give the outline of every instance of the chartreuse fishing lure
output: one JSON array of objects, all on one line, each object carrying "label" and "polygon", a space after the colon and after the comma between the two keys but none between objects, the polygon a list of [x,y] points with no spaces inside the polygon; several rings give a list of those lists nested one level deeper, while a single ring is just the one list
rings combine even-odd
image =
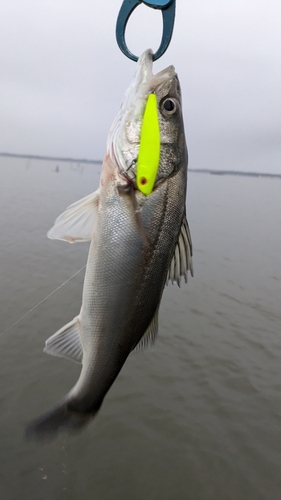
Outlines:
[{"label": "chartreuse fishing lure", "polygon": [[140,138],[140,145],[137,166],[137,175],[136,177],[137,187],[143,194],[148,195],[152,192],[155,182],[158,170],[160,158],[160,130],[158,117],[157,100],[156,95],[152,93],[148,97],[145,109],[141,131]]}]

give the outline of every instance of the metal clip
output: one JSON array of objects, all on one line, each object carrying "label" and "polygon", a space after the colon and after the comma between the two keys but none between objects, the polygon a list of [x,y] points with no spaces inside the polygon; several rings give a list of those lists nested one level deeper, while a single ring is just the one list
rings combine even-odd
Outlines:
[{"label": "metal clip", "polygon": [[163,30],[162,39],[159,48],[153,56],[154,61],[161,57],[167,49],[170,43],[173,31],[175,15],[175,0],[123,0],[123,3],[119,12],[116,25],[116,40],[121,51],[129,58],[134,61],[138,61],[138,57],[131,53],[126,44],[125,37],[125,32],[127,23],[132,13],[138,5],[142,3],[155,9],[159,9],[162,11],[163,25]]}]

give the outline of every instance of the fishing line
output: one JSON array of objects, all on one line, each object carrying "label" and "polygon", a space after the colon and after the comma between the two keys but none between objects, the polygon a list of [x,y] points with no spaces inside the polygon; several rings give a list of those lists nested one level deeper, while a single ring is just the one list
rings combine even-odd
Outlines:
[{"label": "fishing line", "polygon": [[0,334],[3,335],[17,324],[24,318],[33,311],[40,305],[56,292],[66,284],[78,274],[86,267],[86,263],[85,265],[69,278],[54,290],[38,303],[21,317],[3,332]]}]

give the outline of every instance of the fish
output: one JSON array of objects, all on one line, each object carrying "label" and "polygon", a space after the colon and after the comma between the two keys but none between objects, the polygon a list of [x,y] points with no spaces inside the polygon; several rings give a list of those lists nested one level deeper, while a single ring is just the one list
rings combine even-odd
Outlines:
[{"label": "fish", "polygon": [[[46,340],[44,351],[52,355],[67,358],[82,364],[80,375],[75,385],[55,408],[27,425],[26,436],[33,439],[54,439],[61,430],[71,435],[86,426],[97,414],[105,397],[131,352],[145,348],[149,344],[154,344],[158,331],[158,317],[160,304],[165,284],[169,282],[180,284],[181,278],[187,281],[188,273],[193,274],[191,237],[186,215],[186,200],[188,156],[184,129],[180,83],[174,67],[170,66],[153,75],[153,53],[149,48],[139,57],[135,75],[126,93],[119,111],[109,131],[105,157],[102,165],[99,188],[94,192],[69,206],[63,214],[58,217],[47,236],[52,239],[58,239],[73,243],[79,241],[91,241],[85,273],[80,314]],[[146,104],[150,94],[155,94],[156,98],[160,135],[160,160],[152,192],[148,196],[139,190],[136,182],[142,123]]]}]

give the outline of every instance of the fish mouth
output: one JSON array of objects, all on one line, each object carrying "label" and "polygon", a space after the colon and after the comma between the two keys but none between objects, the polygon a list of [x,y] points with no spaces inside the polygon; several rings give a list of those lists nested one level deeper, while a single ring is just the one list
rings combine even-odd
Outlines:
[{"label": "fish mouth", "polygon": [[149,93],[154,92],[158,86],[162,84],[168,80],[173,78],[176,74],[174,66],[171,65],[154,75],[152,70],[153,68],[153,53],[151,49],[147,49],[139,58],[137,63],[137,67],[135,75],[131,82],[130,86],[127,91],[128,92],[128,96],[132,101],[135,97],[147,99]]},{"label": "fish mouth", "polygon": [[140,140],[141,125],[146,102],[149,94],[154,92],[157,93],[157,89],[169,80],[173,80],[176,76],[175,68],[171,65],[157,73],[153,75],[153,53],[151,49],[147,49],[139,58],[138,60],[135,74],[125,94],[123,102],[109,132],[107,143],[107,152],[110,156],[112,160],[118,167],[119,173],[126,179],[134,180]]},{"label": "fish mouth", "polygon": [[136,77],[143,81],[140,82],[149,87],[151,92],[155,91],[158,86],[169,80],[174,78],[176,74],[175,69],[173,65],[171,65],[164,69],[153,75],[152,69],[153,67],[153,53],[151,49],[148,49],[141,55],[138,61],[138,66],[137,70]]}]

